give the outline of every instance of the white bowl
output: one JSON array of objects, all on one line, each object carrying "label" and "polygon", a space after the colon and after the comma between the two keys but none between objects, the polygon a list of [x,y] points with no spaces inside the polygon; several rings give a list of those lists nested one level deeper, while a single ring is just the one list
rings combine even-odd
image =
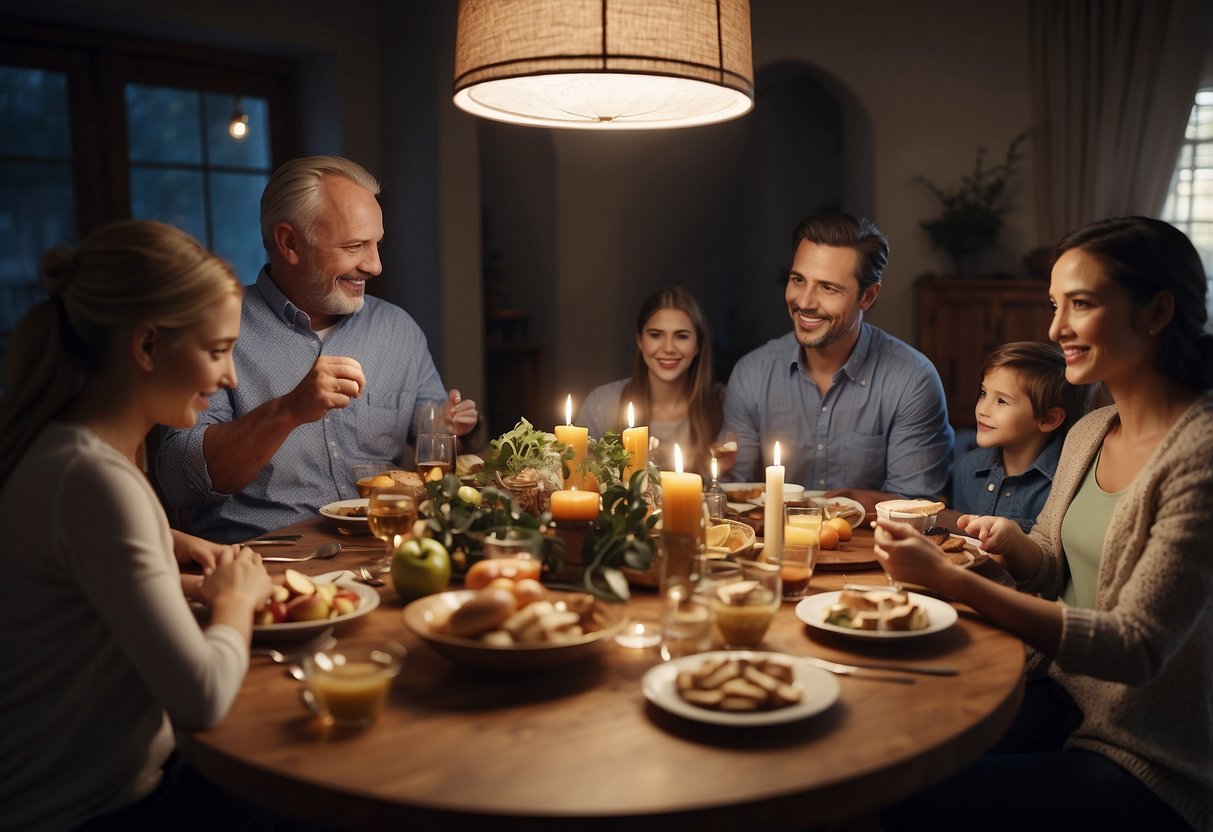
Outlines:
[{"label": "white bowl", "polygon": [[924,500],[893,500],[878,502],[875,507],[878,518],[909,523],[912,527],[921,532],[934,525],[938,514],[925,514],[920,510],[914,510],[915,505],[922,506],[935,505],[934,501]]}]

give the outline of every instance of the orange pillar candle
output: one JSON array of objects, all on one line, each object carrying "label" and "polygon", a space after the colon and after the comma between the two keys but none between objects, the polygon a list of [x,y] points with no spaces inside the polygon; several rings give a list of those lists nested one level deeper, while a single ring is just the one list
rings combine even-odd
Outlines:
[{"label": "orange pillar candle", "polygon": [[566,425],[556,425],[554,432],[558,441],[573,448],[574,453],[573,458],[567,461],[569,476],[564,479],[564,487],[566,489],[585,485],[585,475],[576,469],[586,460],[588,444],[588,428],[572,426],[572,406],[570,393],[566,400]]},{"label": "orange pillar candle", "polygon": [[675,472],[661,472],[662,500],[662,528],[665,533],[698,536],[703,520],[702,478],[698,474],[682,472],[683,465],[680,447],[674,444]]},{"label": "orange pillar candle", "polygon": [[579,490],[573,489],[552,492],[551,511],[554,520],[567,521],[593,521],[597,519],[601,500],[599,495],[596,491]]},{"label": "orange pillar candle", "polygon": [[623,471],[623,481],[625,485],[629,484],[633,474],[637,471],[646,472],[648,463],[649,435],[647,426],[635,427],[635,422],[633,402],[628,403],[628,421],[629,427],[622,432],[622,443],[629,456],[629,461]]},{"label": "orange pillar candle", "polygon": [[779,442],[774,442],[773,465],[766,467],[763,532],[764,540],[763,560],[778,563],[782,558],[783,535],[783,501],[785,469],[781,464]]}]

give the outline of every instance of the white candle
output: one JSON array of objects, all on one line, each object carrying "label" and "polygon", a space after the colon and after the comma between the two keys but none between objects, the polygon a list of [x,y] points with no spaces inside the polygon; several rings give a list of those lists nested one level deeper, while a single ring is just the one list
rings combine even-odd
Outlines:
[{"label": "white candle", "polygon": [[773,453],[773,464],[766,468],[763,535],[764,539],[763,559],[769,562],[780,562],[782,554],[783,524],[783,496],[785,469],[781,464],[779,443],[775,441]]}]

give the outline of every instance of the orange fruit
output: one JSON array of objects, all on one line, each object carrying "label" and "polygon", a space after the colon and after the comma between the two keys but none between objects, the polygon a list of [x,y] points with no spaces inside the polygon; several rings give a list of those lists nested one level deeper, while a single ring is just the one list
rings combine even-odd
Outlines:
[{"label": "orange fruit", "polygon": [[820,533],[820,545],[823,550],[831,550],[836,549],[840,541],[839,531],[828,523],[821,526]]},{"label": "orange fruit", "polygon": [[838,538],[840,542],[847,542],[851,540],[853,532],[850,523],[842,517],[835,517],[825,522],[834,528],[838,534]]}]

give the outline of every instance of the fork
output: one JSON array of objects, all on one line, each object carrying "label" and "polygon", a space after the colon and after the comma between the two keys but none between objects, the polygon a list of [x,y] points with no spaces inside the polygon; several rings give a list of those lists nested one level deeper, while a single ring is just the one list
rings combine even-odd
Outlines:
[{"label": "fork", "polygon": [[903,684],[914,684],[917,680],[910,676],[902,676],[880,673],[864,667],[837,663],[813,657],[802,657],[813,665],[838,675],[848,675],[860,679],[889,682]]}]

